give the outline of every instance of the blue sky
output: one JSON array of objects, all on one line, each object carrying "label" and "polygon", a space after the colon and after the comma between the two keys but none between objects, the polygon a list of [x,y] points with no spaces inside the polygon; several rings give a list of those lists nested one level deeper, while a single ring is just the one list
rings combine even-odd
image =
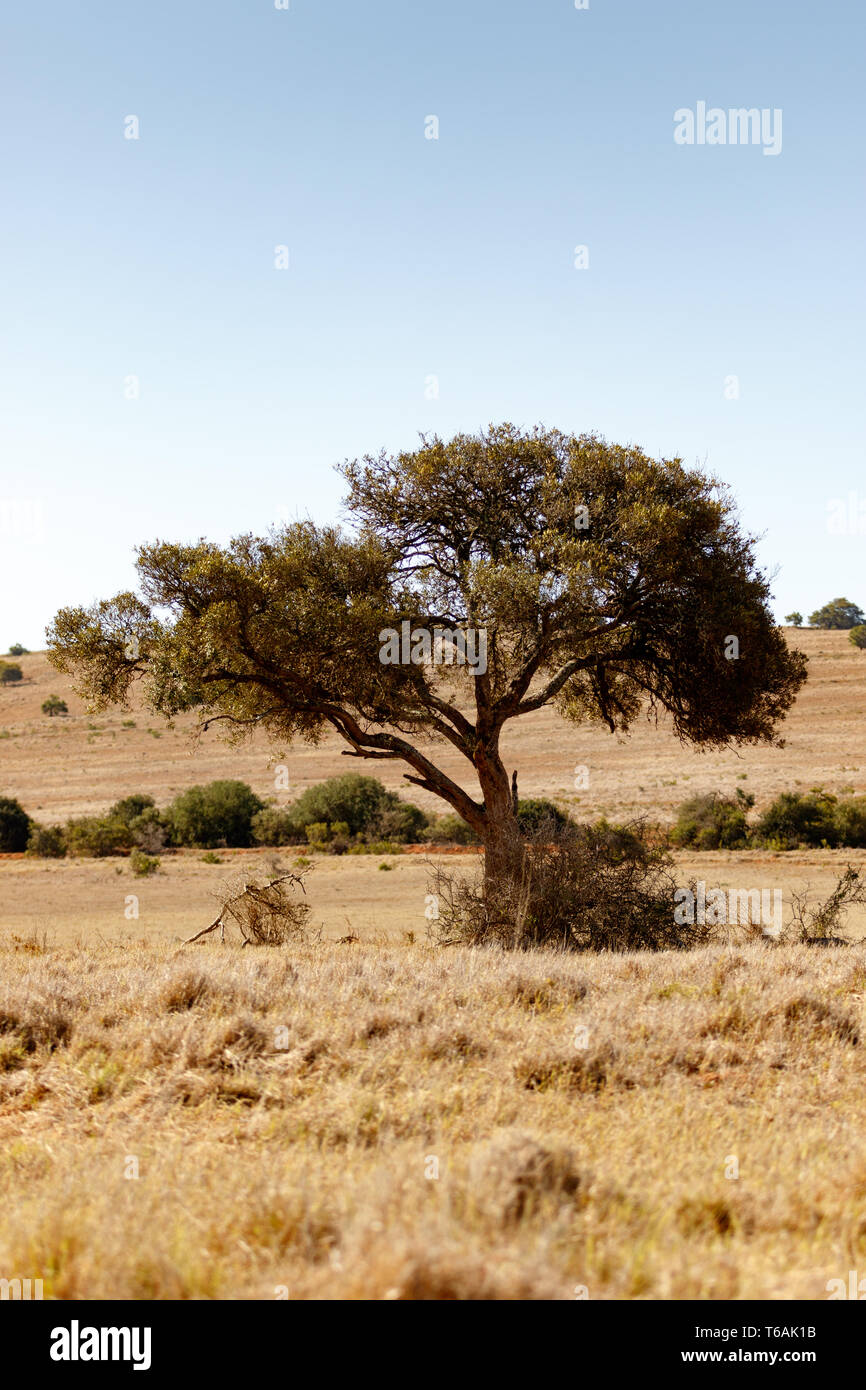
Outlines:
[{"label": "blue sky", "polygon": [[[268,0],[149,0],[144,5],[51,2],[6,9],[1,90],[3,307],[0,353],[0,641],[39,647],[53,612],[133,585],[133,546],[155,538],[224,538],[298,516],[335,520],[343,488],[331,465],[364,452],[413,446],[420,430],[449,434],[504,419],[591,431],[706,466],[731,484],[775,580],[777,616],[844,594],[866,606],[866,468],[864,464],[863,13],[851,3],[757,0],[591,0],[587,11],[566,0],[299,0],[284,12]],[[698,105],[782,110],[782,152],[768,157],[759,145],[677,145],[673,112]],[[828,531],[828,505],[851,494],[863,526]],[[275,269],[275,246],[289,247],[289,269]],[[575,246],[588,247],[589,267],[575,269]],[[123,137],[129,115],[139,118],[139,139]],[[439,118],[439,139],[424,138],[428,116]]]}]

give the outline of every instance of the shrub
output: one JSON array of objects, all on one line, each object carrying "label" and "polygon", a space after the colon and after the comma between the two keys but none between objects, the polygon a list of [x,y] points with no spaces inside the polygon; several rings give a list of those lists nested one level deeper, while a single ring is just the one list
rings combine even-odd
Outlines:
[{"label": "shrub", "polygon": [[435,844],[445,844],[474,845],[479,843],[479,838],[473,829],[460,817],[454,813],[447,813],[435,818],[429,826],[427,833],[429,840]]},{"label": "shrub", "polygon": [[837,598],[826,604],[820,609],[810,615],[809,622],[811,626],[826,629],[849,629],[866,622],[866,614],[855,604],[845,598]]},{"label": "shrub", "polygon": [[608,828],[569,825],[552,834],[546,825],[537,839],[515,846],[506,872],[489,880],[482,875],[473,882],[440,866],[433,871],[431,888],[438,901],[438,917],[429,927],[440,942],[527,949],[541,947],[560,949],[621,951],[682,948],[709,938],[709,928],[676,924],[674,916],[674,895],[677,885],[671,873],[669,856],[646,838],[640,825],[618,828],[633,837],[630,846],[624,838],[612,847]]},{"label": "shrub", "polygon": [[856,647],[861,650],[866,650],[866,624],[861,623],[854,626],[849,633],[849,641]]},{"label": "shrub", "polygon": [[20,657],[29,654],[29,650],[20,643],[17,642],[10,645],[8,654],[14,657]]},{"label": "shrub", "polygon": [[423,837],[429,823],[429,818],[425,812],[413,804],[402,800],[394,796],[394,801],[382,810],[370,832],[377,838],[403,843],[418,843]]},{"label": "shrub", "polygon": [[251,822],[251,830],[255,843],[275,847],[289,844],[306,842],[304,833],[295,826],[288,810],[281,810],[275,807],[266,807],[254,815]]},{"label": "shrub", "polygon": [[566,826],[569,819],[551,800],[544,798],[519,800],[517,816],[521,831],[527,838],[535,837],[545,826],[556,832]]},{"label": "shrub", "polygon": [[122,820],[126,825],[130,825],[138,817],[147,810],[155,807],[155,802],[152,796],[145,794],[133,794],[116,802],[109,810],[108,817]]},{"label": "shrub", "polygon": [[140,877],[152,875],[160,868],[160,859],[148,855],[138,848],[132,850],[130,857],[130,866],[133,874]]},{"label": "shrub", "polygon": [[157,853],[163,849],[171,838],[171,827],[165,816],[154,806],[143,809],[140,815],[135,816],[128,822],[130,831],[136,846],[148,853]]},{"label": "shrub", "polygon": [[329,827],[327,823],[323,822],[310,823],[305,827],[305,831],[307,840],[310,845],[319,846],[324,845],[327,841],[329,837]]},{"label": "shrub", "polygon": [[351,835],[363,833],[372,829],[381,813],[400,799],[393,793],[389,793],[376,778],[351,773],[332,778],[307,789],[288,810],[293,827],[305,832],[308,826],[344,822],[348,825]]},{"label": "shrub", "polygon": [[70,854],[84,857],[106,857],[131,848],[133,843],[129,827],[118,817],[83,817],[70,819],[67,823],[65,831],[66,844]]},{"label": "shrub", "polygon": [[264,804],[246,783],[233,780],[219,780],[203,786],[195,786],[177,796],[165,813],[166,821],[170,825],[173,843],[211,848],[223,845],[234,847],[247,847],[253,843],[252,826],[253,817],[264,808]]},{"label": "shrub", "polygon": [[0,683],[5,684],[10,684],[20,682],[23,678],[23,673],[21,667],[16,664],[0,662]]},{"label": "shrub", "polygon": [[699,795],[689,799],[679,807],[676,822],[671,832],[671,841],[680,847],[691,846],[698,849],[712,850],[737,848],[747,843],[749,832],[745,811],[754,804],[754,797],[737,789],[735,798],[727,798],[718,793]]},{"label": "shrub", "polygon": [[836,798],[816,788],[808,794],[789,792],[782,793],[760,817],[754,831],[755,838],[772,848],[791,849],[803,845],[808,847],[835,846],[839,841]]},{"label": "shrub", "polygon": [[60,826],[43,826],[31,821],[31,826],[28,838],[26,850],[27,854],[37,857],[56,858],[65,857],[67,850],[64,829]]},{"label": "shrub", "polygon": [[0,851],[16,853],[26,851],[30,829],[32,823],[29,816],[17,800],[13,798],[0,797]]},{"label": "shrub", "polygon": [[41,705],[41,709],[44,714],[50,717],[68,714],[68,707],[65,701],[52,693]]},{"label": "shrub", "polygon": [[838,801],[835,808],[834,820],[838,836],[838,843],[843,846],[857,848],[866,848],[866,796]]}]

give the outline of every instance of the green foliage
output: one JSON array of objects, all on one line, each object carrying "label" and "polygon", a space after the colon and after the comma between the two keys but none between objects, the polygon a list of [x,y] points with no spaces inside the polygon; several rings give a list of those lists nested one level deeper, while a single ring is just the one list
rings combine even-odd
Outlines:
[{"label": "green foliage", "polygon": [[271,807],[266,807],[254,815],[251,822],[251,831],[256,844],[276,847],[305,841],[305,835],[294,825],[289,811]]},{"label": "green foliage", "polygon": [[373,825],[370,832],[375,838],[402,843],[417,843],[424,839],[429,822],[429,818],[425,812],[415,805],[402,800],[394,794],[388,793],[389,801],[380,812]]},{"label": "green foliage", "polygon": [[840,844],[847,847],[866,848],[866,797],[860,797],[839,800],[835,808],[834,819]]},{"label": "green foliage", "polygon": [[681,847],[691,847],[704,850],[732,849],[744,846],[748,840],[749,831],[745,812],[754,805],[754,797],[737,789],[735,797],[731,798],[715,793],[694,796],[682,804],[678,811],[677,820],[671,832],[671,842]]},{"label": "green foliage", "polygon": [[446,844],[471,845],[479,843],[479,837],[472,827],[458,816],[451,813],[447,813],[434,819],[429,826],[426,837],[434,844]]},{"label": "green foliage", "polygon": [[67,851],[65,834],[62,826],[43,826],[32,821],[26,849],[27,854],[35,857],[50,858],[60,858],[65,857]]},{"label": "green foliage", "polygon": [[305,832],[308,843],[312,846],[317,847],[323,846],[329,840],[329,826],[327,822],[314,822],[305,825]]},{"label": "green foliage", "polygon": [[21,852],[26,851],[31,824],[30,818],[16,798],[0,797],[0,852]]},{"label": "green foliage", "polygon": [[16,664],[0,661],[0,684],[13,684],[19,682],[23,679],[23,673],[21,667]]},{"label": "green foliage", "polygon": [[61,699],[56,695],[52,694],[41,704],[41,711],[46,715],[50,717],[54,717],[68,714],[68,707],[65,701]]},{"label": "green foliage", "polygon": [[149,856],[140,849],[136,848],[130,853],[130,868],[134,875],[140,877],[149,876],[157,872],[160,866],[160,860],[156,857]]},{"label": "green foliage", "polygon": [[68,851],[72,856],[89,857],[106,857],[132,848],[133,840],[129,826],[118,817],[105,817],[90,816],[70,819],[66,824],[65,837]]},{"label": "green foliage", "polygon": [[845,598],[837,598],[826,604],[820,609],[810,615],[809,622],[811,626],[826,629],[848,629],[866,623],[866,614],[855,604]]},{"label": "green foliage", "polygon": [[850,630],[849,639],[852,644],[859,649],[866,650],[866,624],[861,623],[856,625]]},{"label": "green foliage", "polygon": [[339,821],[346,822],[350,834],[361,834],[372,829],[382,812],[399,799],[392,793],[388,793],[380,781],[372,777],[349,773],[325,781],[308,788],[289,809],[291,824],[304,832],[311,825]]},{"label": "green foliage", "polygon": [[784,849],[794,849],[802,845],[809,847],[836,846],[839,842],[839,830],[836,819],[837,799],[818,788],[807,794],[792,792],[782,793],[760,817],[755,828],[755,838],[768,846]]},{"label": "green foliage", "polygon": [[785,623],[798,628],[802,626],[803,616],[799,611],[795,611],[785,616]]},{"label": "green foliage", "polygon": [[526,836],[534,836],[546,827],[552,830],[559,830],[569,823],[569,817],[561,811],[553,801],[545,798],[521,799],[518,803],[517,819],[522,834]]},{"label": "green foliage", "polygon": [[108,817],[119,819],[129,826],[148,809],[155,807],[155,801],[153,797],[147,794],[133,794],[116,802],[110,809],[108,813]]},{"label": "green foliage", "polygon": [[20,657],[29,654],[29,650],[20,643],[16,642],[9,646],[8,654],[14,657]]},{"label": "green foliage", "polygon": [[254,816],[264,809],[264,804],[246,783],[234,780],[218,780],[203,786],[195,786],[178,795],[166,810],[165,815],[175,844],[213,848],[223,845],[231,847],[247,847],[253,843],[252,822]]}]

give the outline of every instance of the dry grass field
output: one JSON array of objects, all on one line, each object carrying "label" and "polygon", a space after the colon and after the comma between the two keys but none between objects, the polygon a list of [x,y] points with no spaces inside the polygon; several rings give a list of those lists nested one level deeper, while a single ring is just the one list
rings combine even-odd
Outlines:
[{"label": "dry grass field", "polygon": [[[164,857],[157,875],[135,879],[126,860],[0,860],[0,1276],[43,1278],[46,1296],[65,1298],[599,1299],[826,1299],[826,1281],[866,1269],[866,947],[819,951],[731,937],[692,953],[579,957],[430,947],[425,936],[426,855],[316,857],[307,883],[311,934],[282,949],[240,950],[237,941],[178,944],[212,920],[226,888],[242,874],[292,866],[292,851],[219,851],[216,865],[192,850]],[[810,679],[786,726],[787,747],[705,756],[682,748],[664,728],[642,727],[623,742],[541,713],[512,735],[508,758],[520,768],[521,794],[555,796],[581,817],[671,819],[678,803],[699,791],[753,790],[759,810],[786,788],[866,791],[866,662],[841,633],[798,632],[795,639],[811,657]],[[90,717],[41,654],[22,659],[30,684],[0,691],[0,789],[45,823],[103,809],[129,792],[148,791],[162,804],[186,786],[230,775],[273,797],[275,763],[289,766],[290,797],[337,771],[369,769],[342,757],[336,741],[288,750],[192,741],[189,720],[167,731],[139,711]],[[847,862],[866,868],[864,852],[681,854],[679,872],[715,886],[829,890]],[[39,710],[49,692],[68,699],[71,717],[49,721]],[[573,790],[573,768],[589,766],[590,789]],[[866,937],[864,909],[847,922],[853,938]],[[375,766],[387,785],[402,789],[398,768]],[[462,853],[449,861],[471,873],[479,858]]]},{"label": "dry grass field", "polygon": [[678,955],[577,958],[374,944],[299,946],[287,951],[150,947],[35,950],[3,944],[0,1010],[0,1271],[45,1279],[45,1295],[59,1298],[616,1299],[826,1299],[828,1281],[866,1267],[865,960],[861,953],[743,945]]}]

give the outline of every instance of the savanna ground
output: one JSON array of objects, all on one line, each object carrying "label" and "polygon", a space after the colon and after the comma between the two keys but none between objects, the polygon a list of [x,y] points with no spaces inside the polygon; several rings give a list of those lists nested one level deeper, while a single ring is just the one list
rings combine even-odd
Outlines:
[{"label": "savanna ground", "polygon": [[[730,937],[691,954],[567,957],[431,947],[425,938],[425,855],[318,857],[307,883],[314,937],[280,949],[241,950],[235,941],[181,947],[177,941],[211,922],[225,882],[251,867],[266,876],[274,851],[219,851],[217,865],[193,851],[166,857],[155,877],[134,879],[126,861],[0,859],[0,1277],[43,1278],[46,1296],[65,1298],[565,1298],[827,1298],[827,1280],[866,1273],[865,947],[819,950]],[[866,661],[840,633],[796,633],[811,660],[809,681],[785,727],[787,748],[700,756],[650,726],[622,742],[539,713],[507,745],[525,795],[555,796],[580,817],[672,819],[677,804],[697,791],[751,789],[759,810],[785,789],[866,792]],[[43,823],[104,809],[122,795],[145,790],[164,803],[185,786],[231,775],[274,797],[274,763],[289,767],[290,796],[348,766],[335,741],[290,750],[191,742],[189,722],[162,731],[138,711],[90,717],[41,655],[21,660],[30,685],[0,691],[0,787]],[[863,867],[863,851],[679,855],[680,874],[723,886],[829,890],[847,861]],[[49,692],[68,699],[70,719],[47,720],[38,709]],[[589,767],[590,788],[574,790],[574,766]],[[388,786],[401,787],[397,767],[374,767]],[[863,911],[847,923],[854,938],[866,935]],[[460,855],[451,862],[472,871],[478,856]],[[277,852],[288,868],[297,851]]]}]

